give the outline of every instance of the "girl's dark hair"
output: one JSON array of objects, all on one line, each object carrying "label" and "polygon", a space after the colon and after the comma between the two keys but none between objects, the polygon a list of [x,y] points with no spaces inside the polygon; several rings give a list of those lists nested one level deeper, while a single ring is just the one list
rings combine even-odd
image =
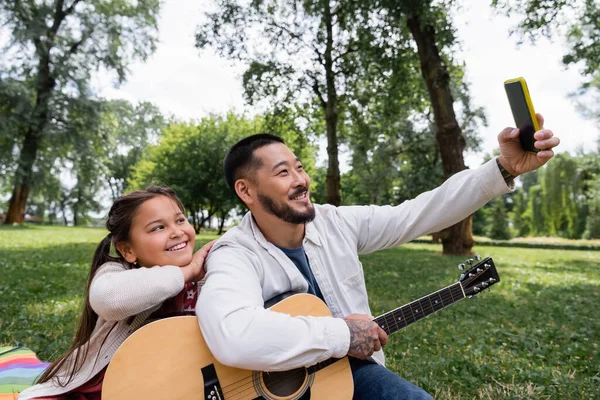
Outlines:
[{"label": "girl's dark hair", "polygon": [[[121,196],[115,200],[109,211],[106,226],[109,233],[100,243],[96,249],[92,263],[86,287],[84,308],[76,334],[71,348],[51,364],[40,377],[38,383],[43,383],[55,378],[59,386],[64,387],[72,381],[76,373],[81,367],[87,357],[88,351],[86,344],[89,340],[97,322],[98,316],[93,310],[90,304],[89,293],[91,283],[99,267],[110,261],[119,262],[131,269],[133,265],[127,263],[115,246],[116,257],[110,255],[111,247],[119,243],[128,242],[133,219],[140,206],[145,202],[158,196],[166,196],[175,202],[184,213],[184,208],[174,191],[168,187],[150,186],[144,190],[137,191]],[[76,352],[75,360],[69,366],[68,379],[64,382],[60,381],[57,374],[71,355]]]}]

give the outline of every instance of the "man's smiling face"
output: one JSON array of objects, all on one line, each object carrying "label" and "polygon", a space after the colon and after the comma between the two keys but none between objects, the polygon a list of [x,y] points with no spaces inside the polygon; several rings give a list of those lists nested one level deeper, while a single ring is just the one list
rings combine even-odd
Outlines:
[{"label": "man's smiling face", "polygon": [[260,206],[267,212],[276,216],[287,223],[302,224],[312,221],[315,216],[315,211],[310,198],[310,180],[303,167],[301,162],[288,147],[280,143],[274,143],[257,149],[253,155],[261,160],[261,167],[255,171],[253,180]]}]

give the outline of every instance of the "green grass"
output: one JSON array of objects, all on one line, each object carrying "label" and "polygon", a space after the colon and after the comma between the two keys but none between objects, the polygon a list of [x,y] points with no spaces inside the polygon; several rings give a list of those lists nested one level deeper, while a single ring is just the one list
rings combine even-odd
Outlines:
[{"label": "green grass", "polygon": [[[477,297],[460,302],[391,336],[386,350],[388,366],[409,380],[423,387],[438,399],[600,399],[600,313],[597,306],[600,295],[600,254],[596,251],[568,251],[491,247],[479,247],[480,255],[493,257],[502,281]],[[43,360],[52,360],[69,346],[78,316],[89,265],[95,246],[106,233],[99,229],[43,227],[21,228],[0,228],[0,345],[24,344],[34,349]],[[409,244],[362,257],[373,314],[377,315],[455,282],[460,272],[455,266],[464,258],[440,256],[441,245]],[[198,236],[199,244],[211,240],[214,236]]]}]

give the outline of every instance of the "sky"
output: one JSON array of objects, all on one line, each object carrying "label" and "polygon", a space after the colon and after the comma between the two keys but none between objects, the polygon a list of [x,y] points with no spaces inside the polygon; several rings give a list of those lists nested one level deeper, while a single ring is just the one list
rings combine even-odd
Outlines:
[{"label": "sky", "polygon": [[[546,39],[540,40],[534,45],[526,43],[518,46],[516,36],[510,37],[509,32],[517,21],[495,14],[486,1],[476,0],[463,0],[463,6],[454,19],[462,49],[456,56],[466,63],[466,78],[469,83],[474,105],[485,107],[489,127],[484,127],[480,133],[483,149],[479,152],[466,154],[465,163],[472,168],[478,166],[486,153],[491,153],[497,146],[497,135],[505,126],[513,126],[514,122],[504,91],[503,82],[509,78],[522,77],[526,78],[535,110],[545,115],[545,128],[552,130],[562,141],[556,152],[568,151],[573,154],[577,148],[594,149],[600,128],[594,121],[584,119],[577,111],[576,102],[569,95],[578,89],[584,79],[577,67],[566,68],[560,60],[567,50],[563,38],[557,38],[552,42]],[[243,99],[241,83],[242,66],[234,66],[229,62],[207,51],[200,52],[194,46],[194,33],[208,1],[192,0],[165,0],[159,20],[159,41],[157,50],[146,62],[132,64],[127,82],[118,88],[113,87],[109,76],[100,74],[95,80],[101,95],[108,98],[122,98],[132,102],[147,101],[154,103],[165,113],[184,119],[199,119],[211,113],[223,114],[230,110],[241,112],[247,109]],[[319,153],[319,164],[324,164],[326,155]],[[347,163],[347,154],[341,156],[341,163]],[[348,167],[341,165],[343,172]]]}]

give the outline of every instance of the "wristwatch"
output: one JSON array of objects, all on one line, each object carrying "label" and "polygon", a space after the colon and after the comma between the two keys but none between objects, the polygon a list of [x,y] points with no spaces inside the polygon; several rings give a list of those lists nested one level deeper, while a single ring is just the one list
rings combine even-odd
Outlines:
[{"label": "wristwatch", "polygon": [[507,171],[500,162],[498,157],[497,159],[496,157],[496,162],[499,169],[503,177],[505,182],[510,185],[514,183],[515,176],[514,176]]}]

